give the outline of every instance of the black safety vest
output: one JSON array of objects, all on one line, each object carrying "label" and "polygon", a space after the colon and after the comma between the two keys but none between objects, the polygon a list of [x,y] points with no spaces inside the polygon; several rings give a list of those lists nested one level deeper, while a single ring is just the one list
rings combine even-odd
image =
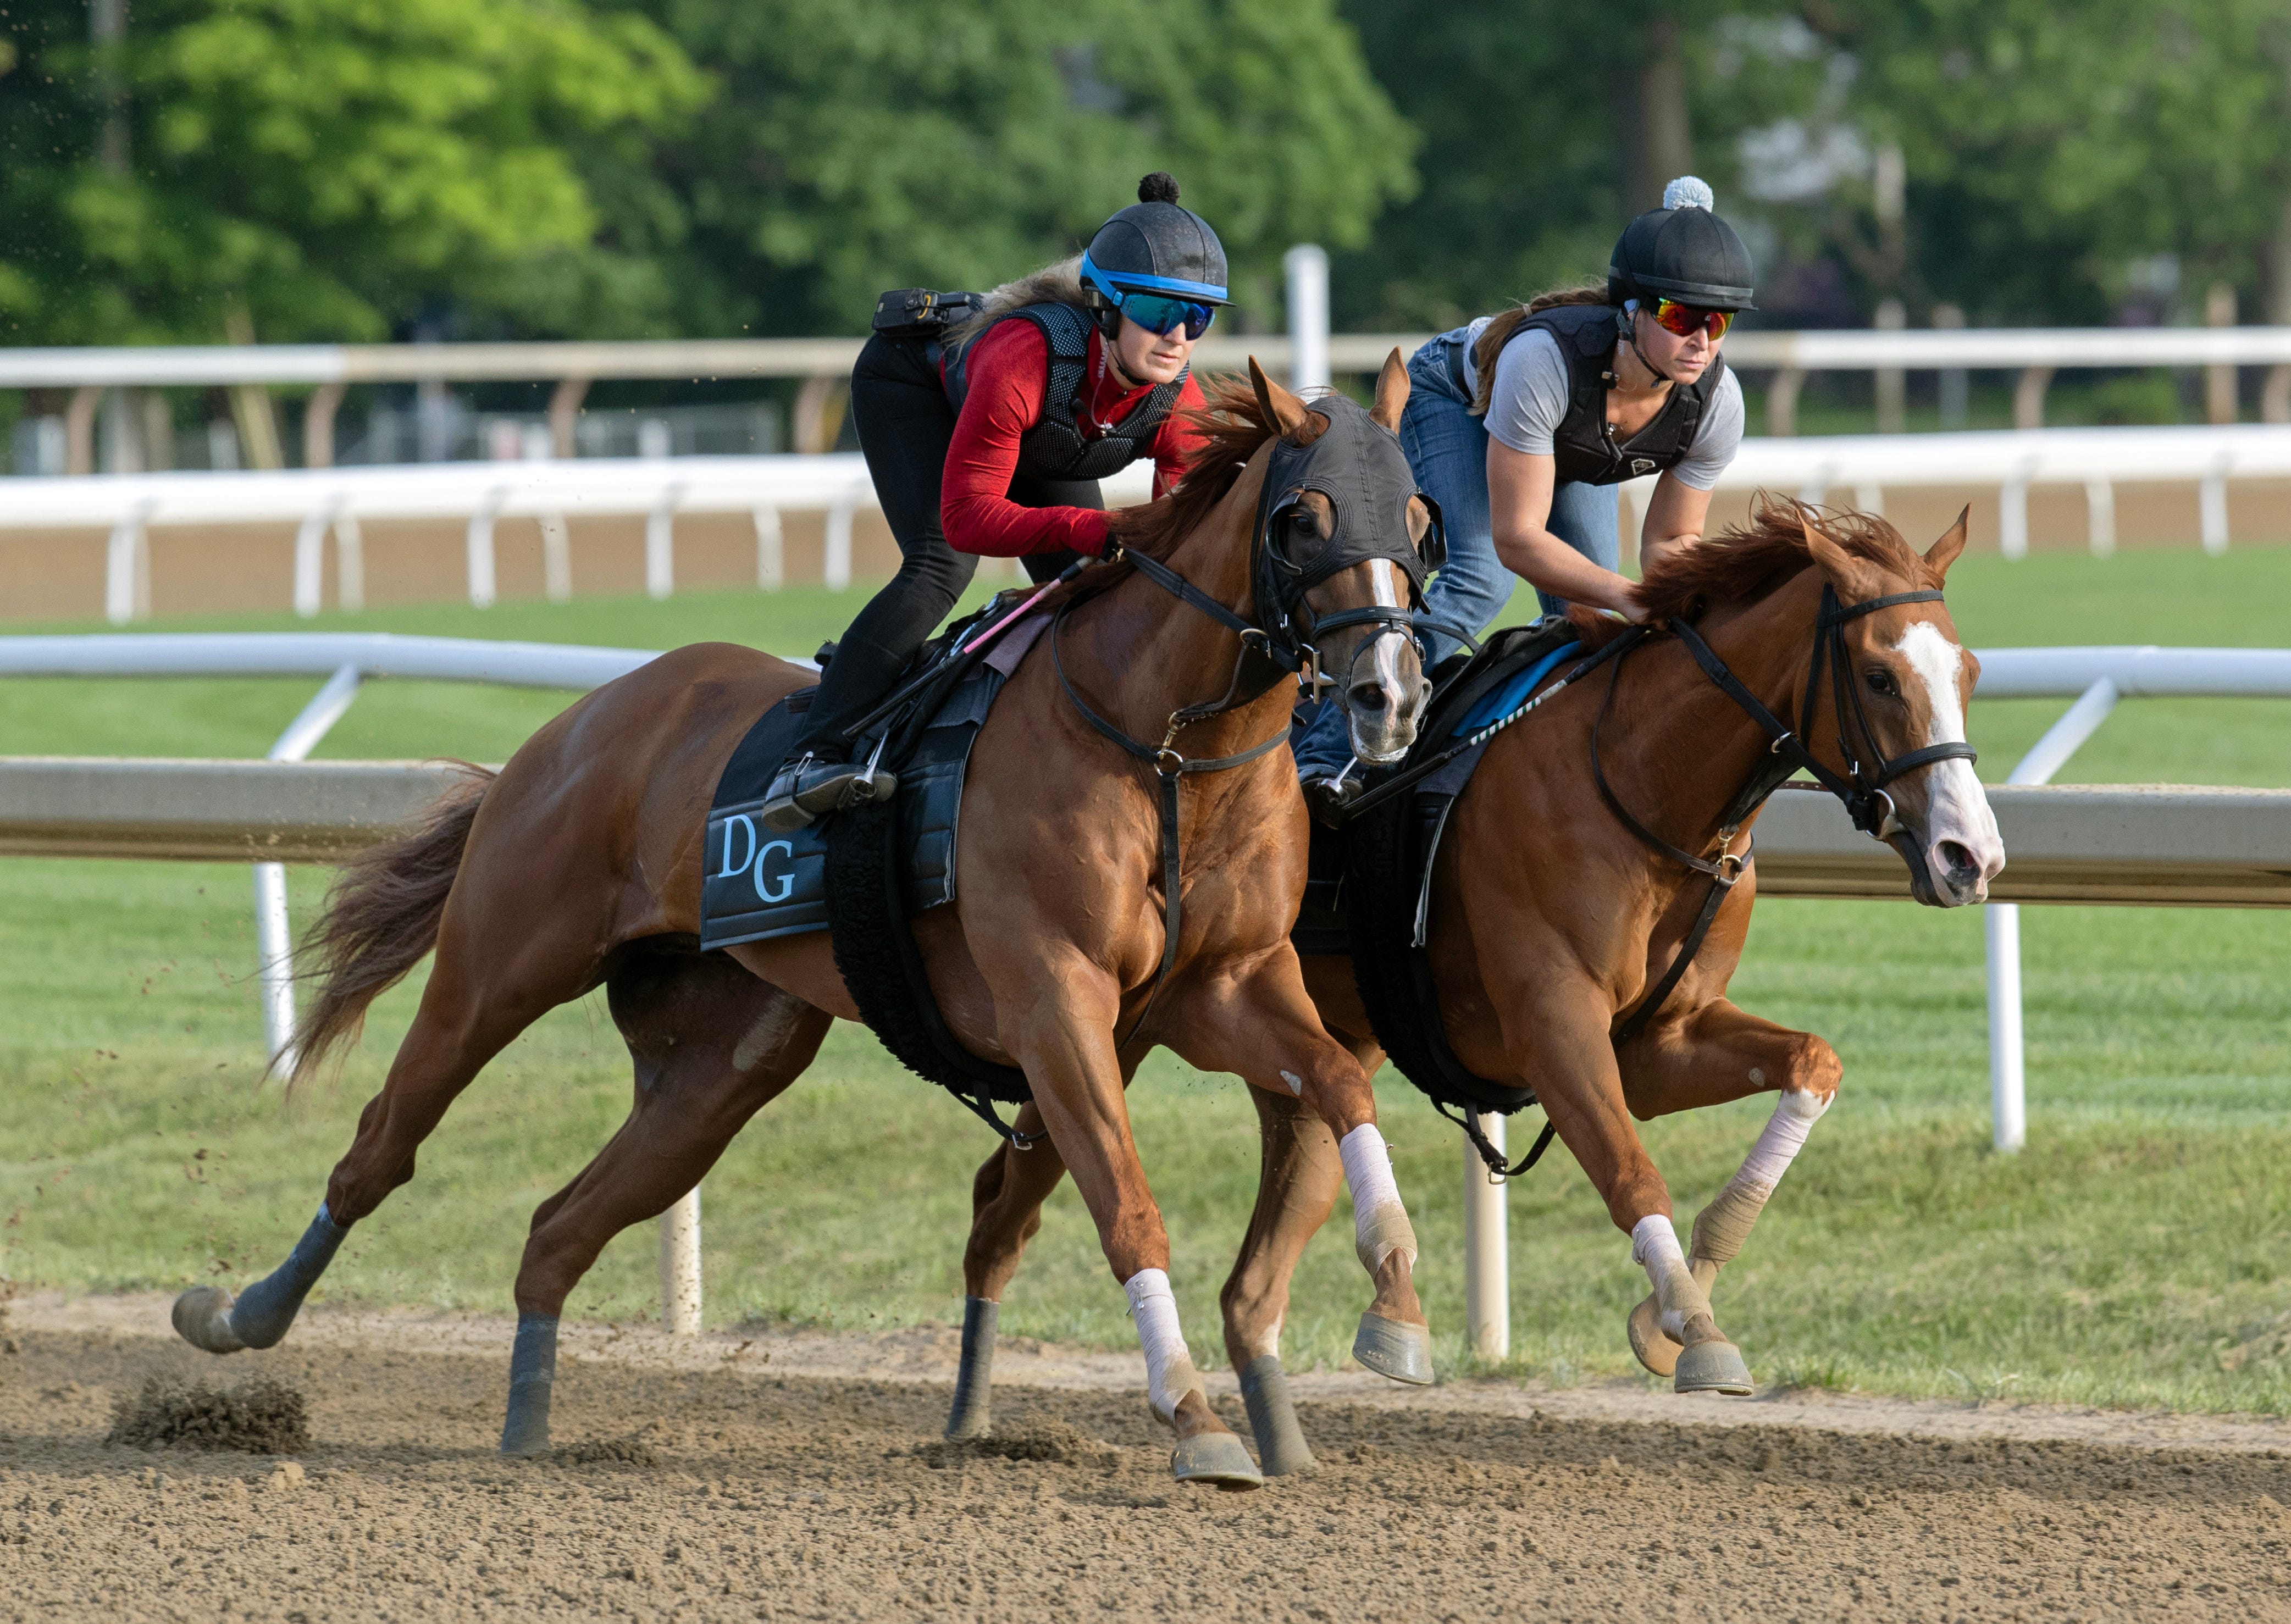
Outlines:
[{"label": "black safety vest", "polygon": [[[1569,402],[1564,418],[1553,435],[1557,481],[1604,486],[1673,468],[1688,455],[1710,398],[1724,374],[1724,357],[1715,356],[1703,375],[1691,385],[1674,384],[1662,408],[1646,427],[1627,442],[1618,442],[1606,416],[1606,395],[1616,381],[1612,369],[1613,352],[1623,334],[1622,313],[1610,305],[1555,306],[1524,320],[1507,337],[1506,345],[1530,331],[1549,332],[1570,368]],[[1485,365],[1491,370],[1497,357],[1490,356]]]},{"label": "black safety vest", "polygon": [[1089,340],[1096,328],[1089,314],[1073,306],[1053,301],[1019,307],[1008,312],[960,348],[947,352],[943,374],[948,398],[959,414],[968,393],[966,362],[970,349],[1001,321],[1023,318],[1043,333],[1049,350],[1048,384],[1041,420],[1021,435],[1017,474],[1041,480],[1100,480],[1152,453],[1153,440],[1179,397],[1188,374],[1156,387],[1115,425],[1095,438],[1084,438],[1078,424],[1088,382]]}]

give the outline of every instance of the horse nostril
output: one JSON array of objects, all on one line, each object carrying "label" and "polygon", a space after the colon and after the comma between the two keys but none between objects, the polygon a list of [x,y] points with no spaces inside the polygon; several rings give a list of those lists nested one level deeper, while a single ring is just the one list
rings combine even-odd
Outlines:
[{"label": "horse nostril", "polygon": [[1967,847],[1955,840],[1945,840],[1938,843],[1937,853],[1947,873],[1953,881],[1968,882],[1979,875],[1980,864]]},{"label": "horse nostril", "polygon": [[1382,711],[1386,704],[1386,695],[1382,686],[1378,682],[1363,681],[1352,686],[1348,692],[1349,702],[1355,711],[1372,713]]}]

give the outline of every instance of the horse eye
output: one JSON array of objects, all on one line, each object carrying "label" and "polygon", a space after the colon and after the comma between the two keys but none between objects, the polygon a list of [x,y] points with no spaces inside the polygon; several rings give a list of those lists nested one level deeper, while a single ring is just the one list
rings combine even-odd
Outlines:
[{"label": "horse eye", "polygon": [[1291,529],[1299,536],[1311,537],[1317,535],[1316,524],[1310,510],[1299,507],[1291,510],[1290,522]]},{"label": "horse eye", "polygon": [[1882,695],[1893,696],[1898,694],[1899,690],[1896,683],[1890,672],[1880,670],[1869,671],[1865,678],[1866,683],[1872,691]]}]

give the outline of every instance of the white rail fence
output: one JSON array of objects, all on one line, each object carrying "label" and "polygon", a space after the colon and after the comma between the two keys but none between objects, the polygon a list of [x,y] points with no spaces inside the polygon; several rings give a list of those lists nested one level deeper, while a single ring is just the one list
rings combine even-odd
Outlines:
[{"label": "white rail fence", "polygon": [[[446,519],[464,524],[468,601],[482,608],[497,599],[494,527],[504,517],[540,519],[546,590],[553,599],[572,596],[569,522],[602,516],[643,515],[647,591],[659,599],[676,589],[675,523],[679,514],[748,514],[754,526],[757,584],[773,590],[785,581],[783,512],[825,511],[824,583],[840,591],[852,581],[852,524],[857,511],[880,505],[862,457],[849,454],[470,462],[255,473],[179,473],[6,480],[0,532],[79,528],[107,533],[104,610],[113,624],[128,624],[149,613],[149,533],[156,526],[291,524],[298,526],[285,601],[306,618],[320,612],[327,539],[334,540],[338,595],[346,609],[361,607],[365,570],[361,520]],[[1773,489],[1816,501],[1849,493],[1856,506],[1881,512],[1886,489],[1997,487],[1996,534],[2008,559],[2028,551],[2028,497],[2032,486],[2070,485],[2086,494],[2090,550],[2104,555],[2116,548],[2114,490],[2121,485],[2195,483],[2203,546],[2215,554],[2230,545],[2228,486],[2234,479],[2291,478],[2291,426],[2068,430],[1748,439],[1719,483],[1723,490]],[[1139,467],[1104,482],[1109,502],[1146,500],[1151,472]],[[1634,510],[1643,510],[1652,481],[1640,479],[1623,487]]]},{"label": "white rail fence", "polygon": [[[584,691],[654,658],[651,651],[382,635],[221,634],[0,638],[0,677],[323,677],[326,680],[261,763],[0,758],[0,852],[214,857],[259,851],[272,859],[255,864],[258,972],[269,1053],[290,1065],[294,1011],[283,860],[317,860],[399,826],[441,788],[451,770],[413,764],[301,763],[371,678],[469,681]],[[2291,650],[2130,647],[1995,649],[1981,652],[1985,697],[2070,697],[2074,703],[1992,794],[2013,858],[1987,911],[1992,1110],[1997,1148],[2016,1151],[2026,1138],[2017,904],[2006,899],[2291,906],[2291,791],[2043,789],[2125,695],[2291,697]],[[1898,859],[1859,836],[1826,796],[1778,800],[1761,821],[1760,888],[1773,896],[1905,896]],[[1475,1347],[1494,1358],[1508,1350],[1505,1192],[1466,1155],[1467,1318]],[[662,1219],[663,1312],[674,1329],[697,1331],[700,1309],[697,1192]],[[1482,1121],[1500,1146],[1501,1119]]]}]

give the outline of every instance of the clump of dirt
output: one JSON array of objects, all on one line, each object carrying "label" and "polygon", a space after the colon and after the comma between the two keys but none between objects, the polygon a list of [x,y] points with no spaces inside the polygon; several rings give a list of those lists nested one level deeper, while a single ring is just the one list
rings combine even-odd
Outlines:
[{"label": "clump of dirt", "polygon": [[649,1467],[659,1465],[658,1452],[639,1435],[615,1439],[586,1441],[554,1447],[551,1455],[560,1463],[580,1465],[615,1464]]},{"label": "clump of dirt", "polygon": [[148,1378],[138,1391],[116,1400],[109,1443],[145,1449],[176,1448],[240,1451],[257,1454],[293,1454],[309,1447],[306,1400],[299,1389],[269,1376],[258,1376],[231,1388],[161,1377]]},{"label": "clump of dirt", "polygon": [[1107,1466],[1118,1459],[1119,1451],[1075,1427],[1057,1420],[1034,1420],[981,1437],[956,1440],[937,1439],[917,1446],[913,1452],[936,1468],[969,1460],[990,1458],[1073,1465]]}]

